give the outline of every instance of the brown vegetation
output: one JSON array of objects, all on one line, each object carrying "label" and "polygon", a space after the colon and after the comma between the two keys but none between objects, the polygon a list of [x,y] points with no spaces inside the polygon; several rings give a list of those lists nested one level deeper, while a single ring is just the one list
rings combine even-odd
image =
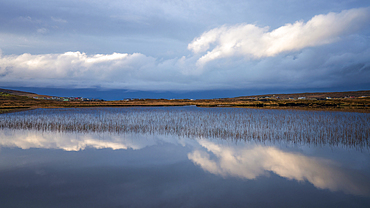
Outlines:
[{"label": "brown vegetation", "polygon": [[[345,111],[370,112],[370,97],[365,97],[349,98],[353,96],[350,92],[338,93],[342,95],[347,94],[348,98],[341,98],[324,100],[314,99],[280,99],[272,98],[268,96],[263,96],[268,98],[253,99],[245,97],[218,99],[204,99],[200,100],[178,99],[174,100],[160,99],[143,99],[112,101],[61,101],[41,99],[34,99],[29,97],[0,92],[0,112],[9,112],[10,109],[15,110],[30,108],[54,108],[77,107],[117,107],[140,106],[178,106],[195,105],[199,107],[245,107],[258,108],[281,109],[323,110],[334,110]],[[370,91],[360,91],[359,93],[363,96],[370,94]],[[301,97],[306,94],[296,94]],[[322,92],[319,96],[323,96]]]},{"label": "brown vegetation", "polygon": [[247,96],[243,96],[235,98],[236,99],[247,99],[256,98],[269,97],[272,99],[276,98],[283,99],[288,99],[290,98],[297,99],[300,97],[304,97],[307,99],[325,99],[328,97],[335,99],[338,98],[356,98],[364,96],[369,96],[370,98],[370,91],[368,90],[364,90],[362,91],[357,91],[337,92],[326,92],[308,93],[304,93],[284,94],[269,94],[263,95]]}]

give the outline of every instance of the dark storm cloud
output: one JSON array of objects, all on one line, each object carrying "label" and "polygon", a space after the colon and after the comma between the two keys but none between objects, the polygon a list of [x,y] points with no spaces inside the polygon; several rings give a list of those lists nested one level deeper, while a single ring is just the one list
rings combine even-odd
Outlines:
[{"label": "dark storm cloud", "polygon": [[[293,1],[242,1],[238,0],[225,2],[204,0],[200,1],[187,0],[179,1],[149,1],[145,0],[133,1],[51,1],[37,0],[33,1],[11,0],[5,0],[0,3],[0,30],[1,48],[5,54],[39,53],[62,53],[68,51],[81,51],[93,54],[98,53],[110,53],[114,52],[131,53],[137,52],[156,57],[163,57],[166,53],[174,56],[181,56],[187,53],[186,46],[193,38],[208,30],[226,24],[230,25],[243,23],[256,24],[261,27],[269,26],[274,29],[282,25],[300,20],[307,21],[315,15],[331,12],[338,12],[347,9],[370,6],[367,1]],[[152,48],[157,48],[155,52]]]},{"label": "dark storm cloud", "polygon": [[223,89],[257,89],[275,87],[291,88],[304,87],[329,87],[356,84],[368,86],[370,52],[368,51],[370,28],[368,22],[370,4],[366,1],[263,1],[234,1],[230,2],[218,1],[141,1],[1,1],[0,6],[0,48],[2,52],[0,59],[0,81],[3,86],[54,87],[95,87],[140,90],[200,90]]}]

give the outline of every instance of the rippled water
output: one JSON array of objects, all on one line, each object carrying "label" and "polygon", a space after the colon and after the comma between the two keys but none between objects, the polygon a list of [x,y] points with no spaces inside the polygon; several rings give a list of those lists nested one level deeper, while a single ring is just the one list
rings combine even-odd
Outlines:
[{"label": "rippled water", "polygon": [[105,108],[73,109],[43,109],[0,115],[0,206],[5,207],[268,207],[370,207],[370,153],[369,146],[370,114],[316,111],[266,110],[229,108],[159,107],[157,108]]}]

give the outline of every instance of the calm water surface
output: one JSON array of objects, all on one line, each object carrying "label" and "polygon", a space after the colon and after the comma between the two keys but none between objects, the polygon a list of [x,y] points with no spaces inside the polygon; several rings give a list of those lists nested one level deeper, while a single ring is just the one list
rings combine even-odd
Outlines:
[{"label": "calm water surface", "polygon": [[370,114],[356,113],[219,108],[173,107],[169,108],[102,108],[80,109],[44,109],[0,115],[0,207],[370,207]]}]

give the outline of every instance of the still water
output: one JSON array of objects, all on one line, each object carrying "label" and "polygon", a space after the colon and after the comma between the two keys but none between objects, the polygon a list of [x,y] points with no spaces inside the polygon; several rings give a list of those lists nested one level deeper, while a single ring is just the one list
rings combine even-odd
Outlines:
[{"label": "still water", "polygon": [[174,107],[167,108],[119,108],[43,109],[0,115],[0,207],[370,207],[370,115],[359,113],[221,108]]}]

